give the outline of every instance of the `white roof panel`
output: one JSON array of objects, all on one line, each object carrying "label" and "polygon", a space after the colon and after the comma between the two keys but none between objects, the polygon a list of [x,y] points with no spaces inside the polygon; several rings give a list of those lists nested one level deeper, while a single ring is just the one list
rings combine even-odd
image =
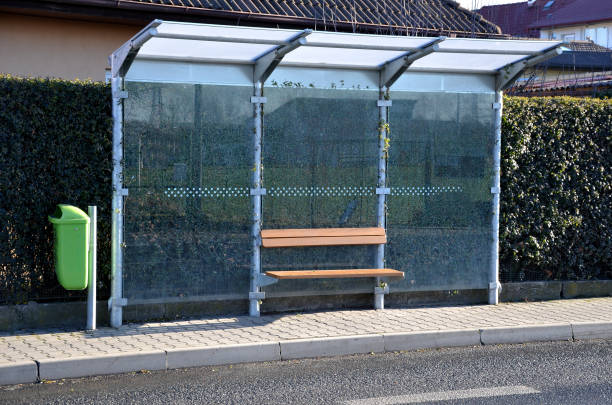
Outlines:
[{"label": "white roof panel", "polygon": [[376,35],[358,35],[345,33],[313,32],[306,39],[306,46],[352,47],[358,49],[371,48],[381,50],[406,50],[415,49],[430,42],[433,38],[423,37],[392,36]]},{"label": "white roof panel", "polygon": [[456,51],[471,52],[486,53],[491,51],[496,52],[531,54],[543,51],[558,44],[558,41],[522,40],[491,40],[473,39],[449,38],[440,43],[440,51]]},{"label": "white roof panel", "polygon": [[449,53],[435,53],[435,52],[415,61],[408,70],[450,71],[448,72],[459,71],[463,72],[472,71],[476,73],[492,73],[508,64],[512,63],[528,56],[524,55],[485,54],[467,53],[463,54]]},{"label": "white roof panel", "polygon": [[264,43],[275,43],[279,44],[287,40],[302,30],[293,30],[262,28],[244,27],[238,27],[188,23],[169,22],[163,21],[155,28],[160,37],[193,38],[199,38],[203,39],[214,38],[221,40],[237,40],[234,42],[246,41]]},{"label": "white roof panel", "polygon": [[220,42],[178,39],[158,38],[154,37],[146,42],[142,47],[137,57],[149,59],[171,59],[189,61],[211,61],[243,63],[252,63],[257,57],[274,49],[277,45],[233,42]]},{"label": "white roof panel", "polygon": [[395,58],[405,53],[401,51],[351,49],[343,48],[318,47],[302,46],[286,55],[281,62],[281,66],[285,65],[290,66],[308,66],[319,65],[323,67],[340,66],[347,66],[365,69],[375,69],[387,61]]}]

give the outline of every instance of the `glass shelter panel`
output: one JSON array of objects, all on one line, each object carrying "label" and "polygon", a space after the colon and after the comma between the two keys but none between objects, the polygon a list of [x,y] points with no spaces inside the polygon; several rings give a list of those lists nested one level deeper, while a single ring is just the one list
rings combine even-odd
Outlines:
[{"label": "glass shelter panel", "polygon": [[140,299],[187,299],[238,295],[243,299],[248,292],[250,257],[250,217],[249,175],[252,164],[252,87],[126,82],[129,97],[125,100],[124,125],[124,187],[129,190],[124,209],[124,296],[134,302]]},{"label": "glass shelter panel", "polygon": [[[285,83],[286,86],[266,88],[265,120],[263,149],[264,183],[268,193],[263,199],[263,229],[278,228],[324,228],[376,226],[376,196],[378,140],[377,126],[378,122],[377,91],[350,89],[316,89]],[[262,271],[277,270],[372,268],[375,262],[375,248],[371,246],[341,246],[331,247],[262,249]],[[339,293],[358,290],[372,292],[373,279],[322,280],[286,280],[266,288],[268,292],[283,294],[293,293],[297,295],[316,292]]]},{"label": "glass shelter panel", "polygon": [[405,280],[392,284],[393,291],[445,290],[487,288],[490,253],[492,205],[491,187],[493,172],[494,119],[494,94],[463,93],[391,92],[390,125],[391,133],[388,167],[388,178],[391,194],[387,197],[388,215],[387,219],[388,241],[386,248],[386,267],[405,271]]}]

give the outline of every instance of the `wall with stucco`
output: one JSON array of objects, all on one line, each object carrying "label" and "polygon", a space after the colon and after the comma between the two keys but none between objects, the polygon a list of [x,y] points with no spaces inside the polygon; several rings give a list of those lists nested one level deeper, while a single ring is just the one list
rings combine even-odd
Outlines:
[{"label": "wall with stucco", "polygon": [[82,80],[89,79],[100,81],[105,80],[105,70],[108,66],[108,55],[138,32],[142,27],[134,25],[80,21],[56,18],[29,16],[0,12],[0,73],[22,76],[53,77],[71,80],[77,78]]}]

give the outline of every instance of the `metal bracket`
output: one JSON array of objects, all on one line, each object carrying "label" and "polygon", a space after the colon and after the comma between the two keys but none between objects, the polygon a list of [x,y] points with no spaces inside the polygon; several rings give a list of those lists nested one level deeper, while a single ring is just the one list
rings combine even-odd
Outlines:
[{"label": "metal bracket", "polygon": [[262,287],[274,284],[278,282],[278,279],[271,277],[261,273],[256,274],[256,284],[260,287]]},{"label": "metal bracket", "polygon": [[488,290],[493,290],[498,289],[500,291],[502,290],[502,286],[501,283],[497,282],[491,282],[490,281]]},{"label": "metal bracket", "polygon": [[376,286],[374,289],[374,293],[377,294],[388,294],[389,292],[389,286],[387,285],[384,287],[380,287]]},{"label": "metal bracket", "polygon": [[256,104],[264,104],[267,102],[267,98],[266,97],[262,97],[252,96],[251,99],[251,103]]},{"label": "metal bracket", "polygon": [[377,106],[380,107],[391,107],[392,105],[392,100],[377,100]]},{"label": "metal bracket", "polygon": [[108,310],[111,310],[112,307],[122,307],[127,306],[128,301],[127,298],[123,298],[113,299],[111,296],[108,301]]},{"label": "metal bracket", "polygon": [[380,70],[380,88],[389,88],[410,66],[413,63],[417,60],[430,54],[438,50],[438,44],[447,38],[442,36],[437,38],[436,38],[415,50],[407,52],[394,59],[383,64]]},{"label": "metal bracket", "polygon": [[491,187],[491,193],[494,194],[499,194],[500,192],[500,187]]},{"label": "metal bracket", "polygon": [[126,188],[122,188],[119,192],[120,195],[123,196],[128,196],[129,194],[129,190]]},{"label": "metal bracket", "polygon": [[493,103],[492,106],[493,109],[498,110],[502,108],[502,107],[501,103]]},{"label": "metal bracket", "polygon": [[507,65],[497,70],[496,89],[498,91],[504,90],[511,86],[519,77],[526,68],[536,65],[559,55],[564,52],[561,48],[561,43],[560,43],[539,53]]},{"label": "metal bracket", "polygon": [[261,300],[265,299],[265,292],[249,292],[249,300]]},{"label": "metal bracket", "polygon": [[250,195],[253,196],[260,196],[268,194],[266,188],[256,188],[254,189],[250,189]]},{"label": "metal bracket", "polygon": [[305,29],[291,38],[284,44],[277,47],[256,59],[253,72],[253,80],[255,83],[259,82],[263,83],[271,74],[281,61],[286,54],[306,43],[305,37],[312,33],[312,29]]},{"label": "metal bracket", "polygon": [[386,187],[388,188],[376,188],[376,194],[379,195],[389,195],[390,193],[390,188]]},{"label": "metal bracket", "polygon": [[112,96],[115,98],[123,99],[127,99],[128,97],[128,92],[126,91],[118,91]]}]

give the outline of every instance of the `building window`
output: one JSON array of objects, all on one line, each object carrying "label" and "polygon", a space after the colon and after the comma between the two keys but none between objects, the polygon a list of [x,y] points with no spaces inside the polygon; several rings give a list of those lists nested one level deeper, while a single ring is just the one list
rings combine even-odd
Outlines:
[{"label": "building window", "polygon": [[608,47],[608,28],[606,27],[598,27],[596,31],[596,38],[595,42],[599,45],[606,47]]}]

